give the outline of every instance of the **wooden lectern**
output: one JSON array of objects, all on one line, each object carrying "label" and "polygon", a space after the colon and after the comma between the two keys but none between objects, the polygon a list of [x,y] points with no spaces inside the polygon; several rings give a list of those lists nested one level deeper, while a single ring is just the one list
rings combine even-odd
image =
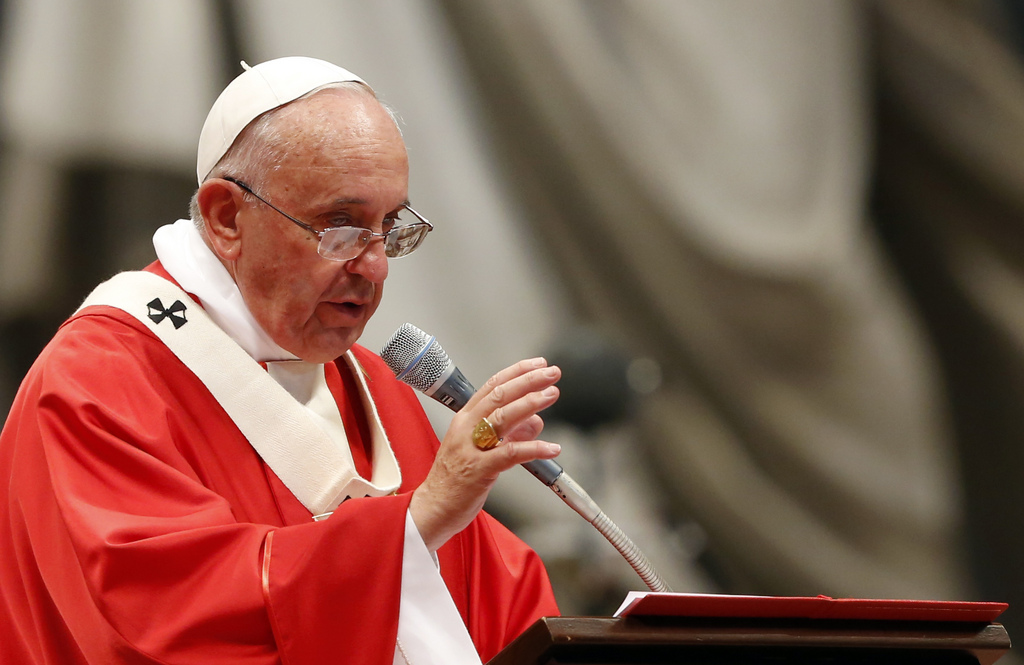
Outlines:
[{"label": "wooden lectern", "polygon": [[780,665],[789,663],[823,665],[869,664],[890,665],[898,664],[991,665],[1010,649],[1010,640],[1003,626],[991,621],[1007,607],[1000,603],[949,603],[934,601],[886,601],[819,598],[791,598],[670,594],[649,594],[647,608],[641,604],[614,617],[552,617],[539,620],[491,661],[487,665],[604,665],[621,664]]}]

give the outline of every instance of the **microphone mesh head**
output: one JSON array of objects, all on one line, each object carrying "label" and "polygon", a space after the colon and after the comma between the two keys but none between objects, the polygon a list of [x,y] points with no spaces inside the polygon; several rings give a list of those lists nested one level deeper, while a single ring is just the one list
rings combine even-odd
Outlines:
[{"label": "microphone mesh head", "polygon": [[400,379],[417,390],[426,391],[440,379],[451,365],[451,361],[441,346],[426,333],[411,324],[405,323],[397,330],[383,348],[380,355],[396,376],[406,373]]},{"label": "microphone mesh head", "polygon": [[430,341],[430,336],[415,326],[409,323],[404,323],[385,344],[380,354],[382,358],[396,375],[403,373]]}]

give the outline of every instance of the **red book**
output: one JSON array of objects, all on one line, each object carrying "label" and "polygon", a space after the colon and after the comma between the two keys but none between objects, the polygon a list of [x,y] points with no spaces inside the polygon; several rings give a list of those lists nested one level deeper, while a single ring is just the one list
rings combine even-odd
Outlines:
[{"label": "red book", "polygon": [[1007,603],[954,601],[832,598],[827,596],[806,597],[755,596],[745,595],[630,592],[614,616],[657,616],[808,619],[916,621],[991,622],[1007,609]]}]

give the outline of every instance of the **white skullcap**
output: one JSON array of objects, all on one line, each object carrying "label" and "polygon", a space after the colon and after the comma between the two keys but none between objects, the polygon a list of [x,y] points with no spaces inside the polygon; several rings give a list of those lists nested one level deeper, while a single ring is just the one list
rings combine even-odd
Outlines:
[{"label": "white skullcap", "polygon": [[318,88],[332,83],[349,82],[365,83],[361,78],[342,68],[322,60],[299,56],[293,56],[272,60],[250,67],[245,63],[241,63],[245,71],[234,79],[222,92],[214,103],[206,119],[199,138],[197,164],[197,177],[200,185],[224,155],[242,130],[261,114],[290,102]]}]

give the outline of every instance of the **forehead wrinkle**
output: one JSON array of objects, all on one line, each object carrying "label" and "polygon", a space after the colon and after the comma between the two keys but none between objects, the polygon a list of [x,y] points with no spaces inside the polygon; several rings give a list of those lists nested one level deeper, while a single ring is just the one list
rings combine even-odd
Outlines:
[{"label": "forehead wrinkle", "polygon": [[[405,145],[400,132],[384,107],[371,93],[347,89],[328,89],[289,104],[272,120],[279,133],[275,147],[282,155],[274,170],[282,170],[291,168],[349,170],[359,167],[361,163],[373,163],[380,155],[389,153],[397,148],[407,160]],[[295,163],[293,158],[296,152],[301,153],[301,163]],[[402,170],[408,170],[407,161]]]},{"label": "forehead wrinkle", "polygon": [[368,201],[366,199],[355,197],[344,197],[342,198],[336,199],[328,203],[329,206],[334,206],[338,207],[348,205],[358,205],[363,206],[368,205]]}]

